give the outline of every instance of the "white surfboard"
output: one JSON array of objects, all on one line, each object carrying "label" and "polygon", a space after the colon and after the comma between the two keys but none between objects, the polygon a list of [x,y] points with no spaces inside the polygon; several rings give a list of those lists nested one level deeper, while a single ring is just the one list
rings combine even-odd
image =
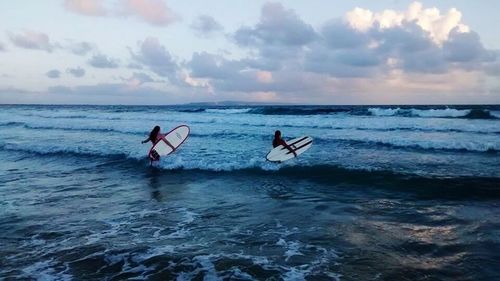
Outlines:
[{"label": "white surfboard", "polygon": [[[280,162],[285,161],[291,159],[295,157],[295,155],[282,145],[279,145],[268,153],[266,157],[268,161],[276,162]],[[301,154],[310,148],[312,145],[313,138],[306,136],[293,139],[286,142],[295,152],[297,156]]]},{"label": "white surfboard", "polygon": [[168,155],[174,152],[187,138],[191,129],[185,125],[180,125],[169,132],[161,139],[157,143],[153,145],[148,154],[149,158],[153,161],[159,160],[159,157]]}]

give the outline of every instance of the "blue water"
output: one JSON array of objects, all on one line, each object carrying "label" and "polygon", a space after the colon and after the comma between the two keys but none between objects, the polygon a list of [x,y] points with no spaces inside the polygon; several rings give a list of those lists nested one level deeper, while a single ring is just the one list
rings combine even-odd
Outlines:
[{"label": "blue water", "polygon": [[[109,280],[132,279],[170,280],[500,280],[500,106],[494,106],[230,106],[63,106],[3,105],[0,111],[0,278],[52,280]],[[191,127],[191,136],[175,154],[165,157],[153,168],[145,158],[151,144],[140,144],[152,127],[159,124],[165,132],[182,123]],[[281,164],[265,162],[275,129],[280,129],[286,139],[306,135],[314,138],[313,147],[298,158]]]}]

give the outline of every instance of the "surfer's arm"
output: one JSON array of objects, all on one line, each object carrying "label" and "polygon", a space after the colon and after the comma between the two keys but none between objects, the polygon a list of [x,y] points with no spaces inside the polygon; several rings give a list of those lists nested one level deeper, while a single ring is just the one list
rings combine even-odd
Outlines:
[{"label": "surfer's arm", "polygon": [[291,152],[293,153],[295,157],[297,156],[296,152],[284,141],[281,141],[281,145],[282,145],[286,148]]},{"label": "surfer's arm", "polygon": [[149,137],[145,140],[140,142],[142,143],[146,143],[151,140],[150,139]]}]

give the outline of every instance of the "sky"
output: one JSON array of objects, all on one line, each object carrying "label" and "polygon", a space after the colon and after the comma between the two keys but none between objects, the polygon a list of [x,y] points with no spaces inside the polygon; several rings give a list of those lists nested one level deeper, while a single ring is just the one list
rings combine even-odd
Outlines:
[{"label": "sky", "polygon": [[367,0],[348,1],[340,0],[290,0],[286,1],[214,0],[210,1],[184,0],[0,0],[0,104],[176,104],[196,102],[241,101],[271,103],[317,104],[500,104],[500,37],[498,32],[500,0],[443,0],[437,1]]}]

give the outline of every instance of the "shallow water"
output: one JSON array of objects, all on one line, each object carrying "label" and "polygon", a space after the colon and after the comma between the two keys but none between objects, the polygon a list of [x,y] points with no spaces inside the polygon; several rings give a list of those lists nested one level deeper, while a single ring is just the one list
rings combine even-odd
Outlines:
[{"label": "shallow water", "polygon": [[[306,116],[295,107],[279,112],[264,108],[109,107],[72,106],[1,106],[0,111],[0,195],[0,278],[54,280],[116,280],[120,279],[181,280],[491,280],[500,279],[500,193],[499,120],[494,118],[495,108],[486,108],[493,118],[467,119],[467,109],[416,108],[422,116],[415,116],[385,108],[367,109],[355,108],[324,114],[324,108]],[[149,146],[139,144],[152,126],[173,127],[180,123],[190,124],[192,135],[176,154],[163,159],[156,167],[150,168],[145,156]],[[315,139],[313,147],[298,159],[279,165],[264,162],[275,128],[290,137],[307,134]],[[315,109],[302,106],[301,111]]]}]

